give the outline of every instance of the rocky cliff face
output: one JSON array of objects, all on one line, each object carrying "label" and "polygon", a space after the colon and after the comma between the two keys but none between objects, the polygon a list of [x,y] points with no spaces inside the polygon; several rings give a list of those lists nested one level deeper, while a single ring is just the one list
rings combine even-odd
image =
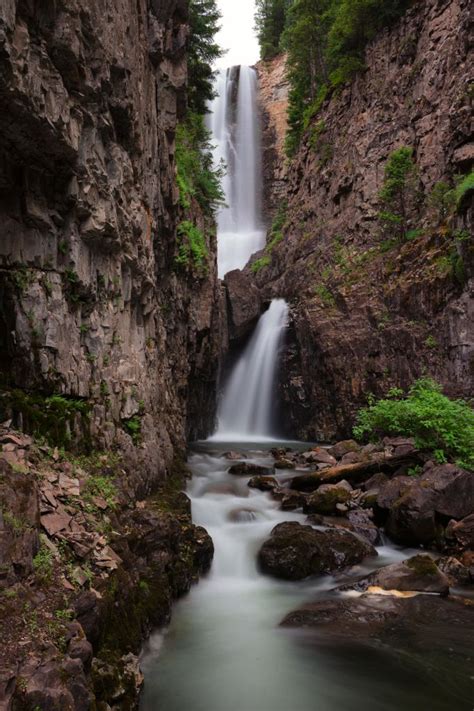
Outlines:
[{"label": "rocky cliff face", "polygon": [[[214,225],[192,204],[191,215],[206,237],[209,255],[205,270],[178,263],[178,225],[183,219],[175,178],[175,128],[186,104],[188,12],[187,0],[145,0],[98,3],[87,0],[0,0],[0,422],[0,636],[4,642],[0,656],[0,707],[7,709],[135,709],[142,680],[136,655],[151,626],[167,623],[173,599],[186,592],[212,559],[212,542],[204,531],[192,526],[189,503],[179,492],[185,485],[180,459],[188,436],[204,436],[212,425],[220,338],[220,293],[217,280]],[[55,448],[11,428],[42,434]]]},{"label": "rocky cliff face", "polygon": [[[159,3],[151,0],[102,4],[81,0],[66,3],[6,0],[0,3],[0,209],[2,229],[0,244],[0,369],[3,387],[82,401],[89,414],[86,427],[96,447],[107,448],[117,445],[139,464],[138,488],[149,490],[171,462],[175,447],[183,446],[187,434],[203,434],[212,419],[219,322],[213,227],[197,215],[206,232],[210,250],[207,278],[176,267],[176,230],[180,217],[174,165],[175,126],[185,104],[186,78],[187,1],[181,0]],[[2,396],[4,418],[12,416],[16,424],[24,424],[25,415],[14,396]],[[142,444],[134,448],[131,435]]]},{"label": "rocky cliff face", "polygon": [[[366,71],[327,101],[306,134],[287,178],[288,211],[283,240],[270,250],[270,264],[256,269],[256,280],[265,297],[285,295],[293,304],[293,337],[289,347],[280,389],[287,404],[289,430],[300,436],[328,438],[349,433],[355,410],[365,403],[366,393],[382,394],[395,385],[405,387],[425,372],[440,380],[450,395],[471,397],[474,367],[473,299],[473,243],[472,190],[465,195],[448,230],[435,228],[429,195],[437,181],[451,181],[455,175],[470,173],[474,157],[472,118],[472,46],[468,43],[473,20],[469,1],[426,0],[416,4],[397,25],[377,39],[366,51]],[[401,145],[413,147],[422,200],[411,221],[412,239],[401,245],[382,232],[378,214],[381,208],[378,198],[388,154]],[[260,94],[270,116],[275,105],[266,89]]]}]

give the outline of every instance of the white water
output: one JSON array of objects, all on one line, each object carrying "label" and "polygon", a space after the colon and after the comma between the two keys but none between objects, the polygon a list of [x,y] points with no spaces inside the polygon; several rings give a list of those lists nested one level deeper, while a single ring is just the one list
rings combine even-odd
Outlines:
[{"label": "white water", "polygon": [[[217,75],[216,88],[217,95],[210,108],[209,125],[215,147],[214,158],[217,166],[222,160],[228,168],[223,182],[226,204],[220,211],[217,218],[218,234],[218,276],[223,277],[229,271],[243,268],[252,254],[262,248],[265,243],[265,230],[262,223],[261,208],[261,137],[256,98],[257,84],[256,72],[249,67],[243,66],[223,70]],[[237,102],[231,99],[237,92]]]},{"label": "white water", "polygon": [[261,317],[253,335],[232,372],[223,392],[218,411],[218,429],[211,441],[263,441],[275,438],[274,424],[272,414],[275,407],[274,385],[281,345],[288,318],[288,305],[283,299],[272,300],[270,307]]}]

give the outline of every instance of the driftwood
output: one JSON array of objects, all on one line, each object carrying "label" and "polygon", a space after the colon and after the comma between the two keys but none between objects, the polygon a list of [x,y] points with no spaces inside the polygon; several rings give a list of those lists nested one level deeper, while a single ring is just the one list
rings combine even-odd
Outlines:
[{"label": "driftwood", "polygon": [[318,488],[321,484],[334,483],[345,479],[349,481],[362,481],[379,472],[392,472],[404,466],[412,466],[421,462],[417,452],[413,451],[412,453],[395,456],[386,456],[382,455],[363,462],[336,465],[322,470],[297,476],[291,479],[290,488],[299,491],[313,491]]}]

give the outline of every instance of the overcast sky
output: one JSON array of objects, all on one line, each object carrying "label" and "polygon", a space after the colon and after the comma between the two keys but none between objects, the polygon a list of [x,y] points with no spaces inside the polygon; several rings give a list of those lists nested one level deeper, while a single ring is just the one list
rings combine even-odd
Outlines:
[{"label": "overcast sky", "polygon": [[222,29],[217,38],[220,45],[229,51],[218,62],[218,67],[225,67],[240,64],[252,65],[259,59],[259,50],[257,41],[254,31],[254,19],[255,5],[254,0],[216,0],[223,16],[221,21]]}]

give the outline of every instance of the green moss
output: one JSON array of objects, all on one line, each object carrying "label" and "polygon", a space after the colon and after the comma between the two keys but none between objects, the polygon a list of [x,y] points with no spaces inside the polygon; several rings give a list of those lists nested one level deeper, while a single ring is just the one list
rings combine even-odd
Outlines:
[{"label": "green moss", "polygon": [[253,273],[257,273],[259,272],[264,268],[268,266],[271,262],[271,258],[268,254],[254,261],[251,266],[251,269]]},{"label": "green moss", "polygon": [[471,171],[471,173],[463,177],[458,184],[455,189],[456,205],[458,210],[462,209],[466,197],[474,192],[474,171]]},{"label": "green moss", "polygon": [[138,444],[141,440],[141,435],[142,421],[140,415],[136,415],[126,420],[122,420],[124,428],[132,438],[134,444]]},{"label": "green moss", "polygon": [[192,266],[198,270],[203,272],[207,272],[207,266],[208,250],[204,233],[190,220],[184,220],[178,227],[177,233],[178,235],[178,253],[175,259],[177,265],[183,267]]},{"label": "green moss", "polygon": [[436,575],[438,571],[437,567],[433,560],[427,555],[417,555],[406,562],[407,566],[413,570],[419,575],[425,576]]},{"label": "green moss", "polygon": [[314,287],[314,292],[319,299],[320,299],[324,306],[331,308],[336,307],[336,301],[333,295],[325,285],[321,284]]}]

